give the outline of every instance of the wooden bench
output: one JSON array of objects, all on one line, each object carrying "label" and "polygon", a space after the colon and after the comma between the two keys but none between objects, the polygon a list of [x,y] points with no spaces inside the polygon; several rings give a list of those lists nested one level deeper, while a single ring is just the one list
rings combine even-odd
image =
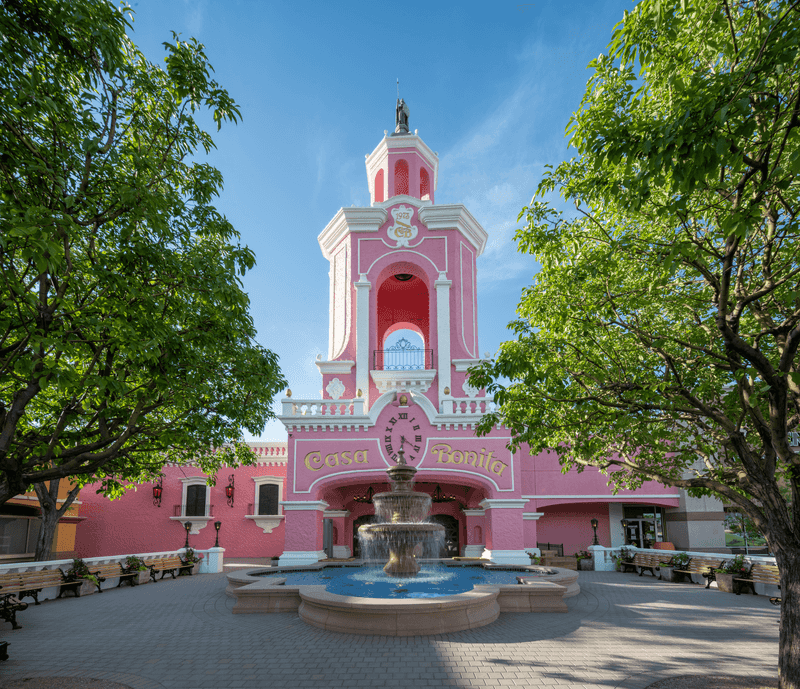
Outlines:
[{"label": "wooden bench", "polygon": [[0,575],[0,584],[3,588],[3,593],[13,593],[21,599],[33,597],[35,605],[39,605],[38,596],[42,589],[50,587],[60,587],[59,598],[67,591],[71,591],[77,596],[82,583],[81,579],[73,581],[67,579],[60,568],[28,572],[14,573],[8,573]]},{"label": "wooden bench", "polygon": [[111,564],[97,565],[91,573],[96,577],[98,581],[96,585],[98,592],[103,593],[100,584],[110,578],[114,578],[119,577],[119,582],[117,587],[120,587],[125,581],[132,586],[136,585],[138,578],[138,571],[125,572],[121,564],[117,562]]},{"label": "wooden bench", "polygon": [[780,580],[777,566],[758,563],[754,563],[751,568],[747,577],[734,578],[733,581],[734,592],[739,596],[743,587],[749,587],[753,595],[757,595],[754,587],[755,583],[760,583],[770,585],[779,586]]},{"label": "wooden bench", "polygon": [[707,580],[705,588],[709,588],[712,581],[715,581],[716,569],[721,568],[725,560],[721,560],[716,558],[698,557],[691,557],[687,565],[679,568],[674,566],[673,573],[677,573],[683,575],[699,574]]},{"label": "wooden bench", "polygon": [[[650,571],[653,577],[660,576],[656,574],[655,570],[660,568],[664,556],[656,552],[653,553],[637,552],[634,557],[634,561],[632,564],[640,569],[639,576],[642,576],[645,570]],[[632,563],[624,563],[628,565]]]},{"label": "wooden bench", "polygon": [[191,574],[195,563],[186,564],[177,556],[170,556],[172,557],[150,559],[145,561],[145,565],[150,569],[150,575],[153,581],[157,581],[156,576],[158,572],[162,573],[161,578],[162,580],[167,573],[171,574],[172,578],[176,578],[176,572],[187,571]]}]

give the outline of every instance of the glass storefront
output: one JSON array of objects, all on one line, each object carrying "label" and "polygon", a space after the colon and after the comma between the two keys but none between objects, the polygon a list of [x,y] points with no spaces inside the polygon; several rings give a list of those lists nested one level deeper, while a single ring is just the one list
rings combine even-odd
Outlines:
[{"label": "glass storefront", "polygon": [[667,540],[665,532],[664,508],[650,505],[624,505],[623,510],[623,516],[627,523],[625,530],[625,543],[641,547],[652,547],[653,543]]}]

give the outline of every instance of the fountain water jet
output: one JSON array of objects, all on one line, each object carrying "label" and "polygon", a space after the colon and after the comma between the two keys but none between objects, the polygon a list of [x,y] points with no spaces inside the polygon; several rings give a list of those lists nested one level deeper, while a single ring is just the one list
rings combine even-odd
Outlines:
[{"label": "fountain water jet", "polygon": [[376,515],[385,521],[379,523],[363,525],[359,528],[359,535],[364,553],[375,553],[388,548],[389,558],[383,569],[389,576],[410,577],[414,576],[421,570],[414,552],[418,545],[430,547],[439,544],[439,552],[444,541],[444,526],[437,524],[424,522],[430,511],[431,497],[425,493],[413,491],[413,481],[417,470],[407,464],[402,447],[399,451],[397,464],[387,470],[391,488],[389,492],[374,494],[373,499]]}]

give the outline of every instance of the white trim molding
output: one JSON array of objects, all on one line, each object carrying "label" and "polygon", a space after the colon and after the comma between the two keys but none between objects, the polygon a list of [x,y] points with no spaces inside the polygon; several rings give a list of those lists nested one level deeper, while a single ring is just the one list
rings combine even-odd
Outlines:
[{"label": "white trim molding", "polygon": [[453,359],[452,362],[457,372],[465,372],[471,367],[476,366],[489,359],[485,359],[477,358],[475,359]]},{"label": "white trim molding", "polygon": [[531,513],[523,513],[523,520],[537,520],[542,516],[545,514],[542,512],[533,512]]},{"label": "white trim molding", "polygon": [[478,504],[485,510],[492,509],[522,509],[527,504],[528,500],[526,499],[485,499]]},{"label": "white trim molding", "polygon": [[[282,500],[284,496],[284,477],[276,476],[256,476],[251,478],[254,482],[254,488],[255,492],[253,506],[253,514],[249,515],[245,515],[245,519],[252,520],[265,533],[270,533],[278,526],[282,523],[285,518],[283,514]],[[260,506],[260,485],[277,485],[279,489],[278,498],[278,510],[277,514],[259,514]]]},{"label": "white trim molding", "polygon": [[492,560],[495,564],[518,565],[531,565],[531,560],[527,550],[494,550],[484,549],[481,557]]},{"label": "white trim molding", "polygon": [[316,361],[315,363],[322,375],[331,374],[346,374],[350,373],[352,368],[355,364],[355,361],[347,360],[341,360],[339,361]]},{"label": "white trim molding", "polygon": [[284,511],[305,511],[314,510],[324,512],[330,505],[322,499],[317,501],[283,501],[280,503]]},{"label": "white trim molding", "polygon": [[321,560],[326,559],[326,555],[324,550],[318,551],[285,551],[280,557],[278,562],[279,566],[291,566],[315,564]]},{"label": "white trim molding", "polygon": [[352,232],[376,232],[385,221],[387,217],[387,211],[379,207],[370,208],[358,207],[349,207],[340,209],[322,232],[318,236],[318,241],[324,257],[330,261],[334,250],[347,235]]},{"label": "white trim molding", "polygon": [[632,493],[624,495],[601,494],[593,495],[523,495],[522,497],[526,499],[559,499],[563,498],[570,499],[611,499],[618,501],[635,498],[639,499],[644,498],[650,499],[661,498],[673,499],[680,498],[680,494],[641,494]]},{"label": "white trim molding", "polygon": [[426,393],[438,372],[434,369],[418,370],[370,370],[370,376],[381,394],[394,390],[398,391]]},{"label": "white trim molding", "polygon": [[213,517],[185,516],[177,517],[173,516],[168,519],[175,521],[180,521],[185,531],[185,525],[190,522],[191,526],[189,533],[192,535],[198,535],[202,529],[206,527],[208,523]]},{"label": "white trim molding", "polygon": [[485,509],[463,509],[462,511],[465,516],[485,516]]},{"label": "white trim molding", "polygon": [[482,254],[489,236],[485,230],[463,204],[452,204],[440,205],[436,204],[419,209],[419,217],[421,221],[430,231],[457,230],[464,236],[475,249],[478,257]]}]

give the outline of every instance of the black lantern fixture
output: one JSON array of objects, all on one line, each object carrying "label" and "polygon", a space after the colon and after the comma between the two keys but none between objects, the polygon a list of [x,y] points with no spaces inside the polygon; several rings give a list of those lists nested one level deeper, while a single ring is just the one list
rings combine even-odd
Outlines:
[{"label": "black lantern fixture", "polygon": [[460,499],[453,495],[444,495],[438,483],[433,491],[432,498],[432,502],[439,503],[455,501]]},{"label": "black lantern fixture", "polygon": [[186,536],[185,549],[189,549],[189,533],[191,529],[192,525],[192,523],[187,521],[184,525],[184,527],[186,531]]},{"label": "black lantern fixture", "polygon": [[163,490],[163,474],[160,474],[159,477],[158,482],[153,485],[153,502],[154,506],[160,507]]},{"label": "black lantern fixture", "polygon": [[628,538],[627,531],[628,523],[629,523],[627,519],[622,519],[621,522],[623,529],[624,541],[625,545],[628,545]]},{"label": "black lantern fixture", "polygon": [[234,474],[229,475],[229,483],[225,490],[227,501],[230,507],[233,507],[234,503],[234,490],[235,492],[234,483]]},{"label": "black lantern fixture", "polygon": [[374,488],[370,485],[366,494],[361,496],[355,496],[352,498],[355,502],[371,504],[373,503]]},{"label": "black lantern fixture", "polygon": [[596,518],[592,518],[591,521],[591,525],[593,529],[594,533],[594,536],[592,545],[599,545],[597,534],[598,521]]},{"label": "black lantern fixture", "polygon": [[219,539],[219,532],[221,525],[221,521],[216,521],[215,520],[214,525],[216,532],[216,538],[214,546],[216,548],[220,547],[219,546],[218,537]]}]

